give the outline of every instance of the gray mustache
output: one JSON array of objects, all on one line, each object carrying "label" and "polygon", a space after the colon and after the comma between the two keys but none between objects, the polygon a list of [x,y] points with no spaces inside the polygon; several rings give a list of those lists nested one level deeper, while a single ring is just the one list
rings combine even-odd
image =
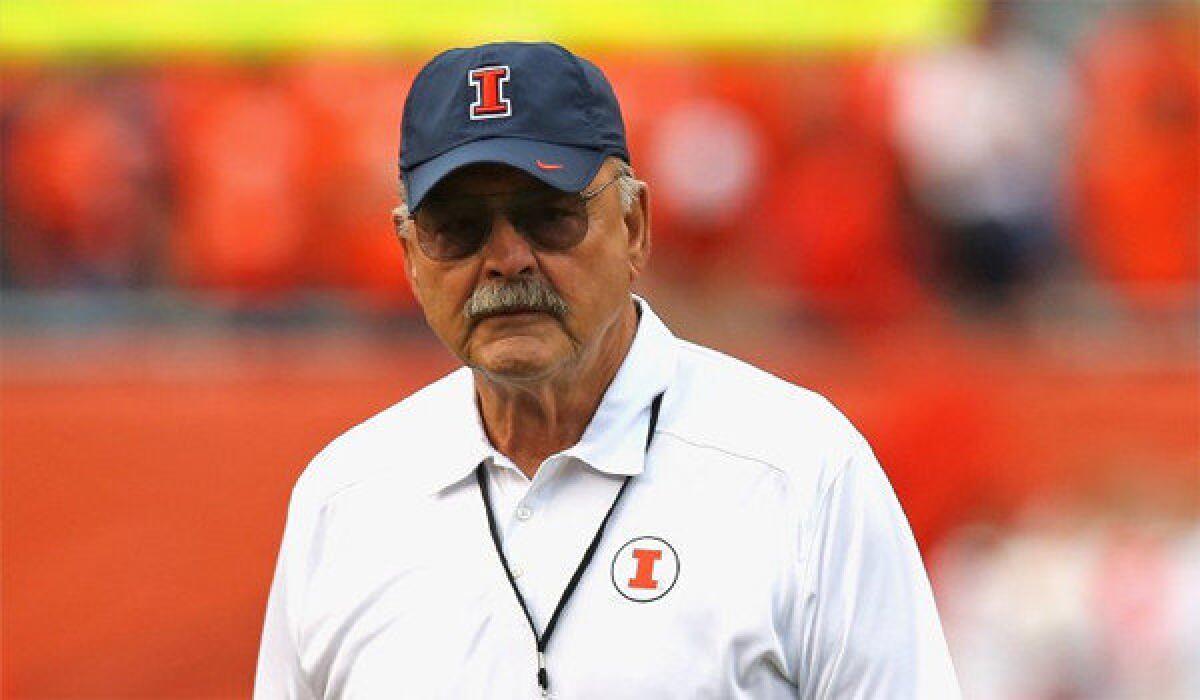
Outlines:
[{"label": "gray mustache", "polygon": [[530,311],[549,313],[557,318],[563,318],[569,311],[567,304],[545,280],[535,277],[520,277],[501,284],[478,287],[464,305],[463,313],[469,322],[473,323],[485,317],[503,313]]}]

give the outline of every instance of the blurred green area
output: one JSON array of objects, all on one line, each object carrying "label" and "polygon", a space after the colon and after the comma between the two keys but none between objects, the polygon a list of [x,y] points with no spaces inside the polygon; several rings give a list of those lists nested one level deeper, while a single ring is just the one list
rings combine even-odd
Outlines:
[{"label": "blurred green area", "polygon": [[351,0],[343,3],[330,0],[181,0],[150,2],[131,0],[6,0],[0,7],[0,55],[43,58],[64,55],[141,56],[163,52],[275,52],[282,51],[430,49],[502,39],[518,40],[552,38],[575,45],[614,47],[750,50],[929,44],[962,36],[977,15],[979,4],[971,0],[845,0],[824,2],[700,0],[647,0],[598,3],[594,0],[536,0],[494,3],[460,0],[430,3]]}]

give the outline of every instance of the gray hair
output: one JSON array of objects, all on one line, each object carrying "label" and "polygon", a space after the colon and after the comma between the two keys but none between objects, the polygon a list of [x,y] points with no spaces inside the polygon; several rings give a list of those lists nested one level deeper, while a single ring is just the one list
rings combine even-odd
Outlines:
[{"label": "gray hair", "polygon": [[472,324],[486,317],[501,313],[528,311],[544,312],[562,320],[569,312],[569,307],[547,279],[537,276],[520,276],[495,284],[488,284],[477,287],[463,306],[463,315]]},{"label": "gray hair", "polygon": [[[622,160],[613,158],[616,163],[614,183],[617,188],[623,212],[628,213],[632,208],[639,195],[646,188],[646,183],[637,179],[630,164]],[[393,218],[397,223],[411,215],[407,203],[407,192],[402,178],[398,178],[398,194],[400,202],[392,211]]]},{"label": "gray hair", "polygon": [[623,212],[627,213],[631,210],[640,193],[645,189],[646,183],[637,179],[630,164],[622,160],[617,160],[615,184],[618,189]]}]

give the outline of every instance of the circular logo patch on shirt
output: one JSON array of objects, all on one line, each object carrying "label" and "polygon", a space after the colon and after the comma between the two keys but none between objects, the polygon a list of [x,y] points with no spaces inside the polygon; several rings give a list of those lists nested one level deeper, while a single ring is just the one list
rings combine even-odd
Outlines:
[{"label": "circular logo patch on shirt", "polygon": [[678,556],[673,547],[661,537],[643,536],[632,539],[620,548],[614,557],[611,569],[614,586],[627,599],[637,602],[650,602],[665,596],[677,582],[680,568]]}]

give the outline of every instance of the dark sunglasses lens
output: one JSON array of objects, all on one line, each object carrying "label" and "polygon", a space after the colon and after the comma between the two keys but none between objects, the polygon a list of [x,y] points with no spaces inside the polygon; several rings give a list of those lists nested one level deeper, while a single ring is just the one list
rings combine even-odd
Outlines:
[{"label": "dark sunglasses lens", "polygon": [[563,252],[579,244],[586,235],[588,227],[588,218],[584,200],[578,196],[554,194],[530,196],[513,203],[511,213],[513,225],[525,235],[534,246],[547,251]]},{"label": "dark sunglasses lens", "polygon": [[415,216],[418,240],[422,249],[429,257],[439,260],[450,260],[463,258],[477,252],[490,231],[491,218],[487,208],[464,202],[447,203],[432,201],[421,206]]}]

